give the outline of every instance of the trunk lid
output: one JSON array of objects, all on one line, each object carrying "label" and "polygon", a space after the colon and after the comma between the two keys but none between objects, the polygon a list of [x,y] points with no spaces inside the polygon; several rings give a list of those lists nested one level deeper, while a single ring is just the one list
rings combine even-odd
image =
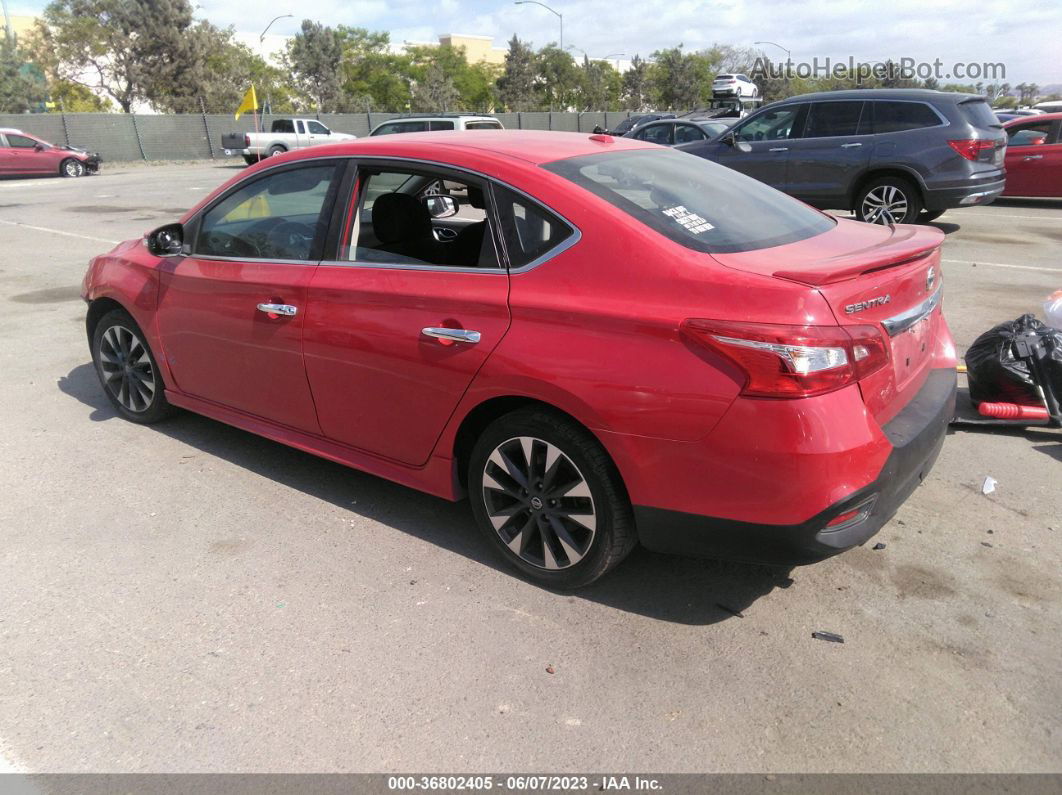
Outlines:
[{"label": "trunk lid", "polygon": [[888,227],[841,219],[833,230],[807,240],[763,250],[712,256],[728,267],[802,284],[824,296],[840,326],[875,326],[884,337],[890,358],[889,364],[859,382],[866,406],[881,424],[896,415],[919,390],[930,369],[941,320],[940,303],[940,248],[945,235],[934,227],[903,225]]}]

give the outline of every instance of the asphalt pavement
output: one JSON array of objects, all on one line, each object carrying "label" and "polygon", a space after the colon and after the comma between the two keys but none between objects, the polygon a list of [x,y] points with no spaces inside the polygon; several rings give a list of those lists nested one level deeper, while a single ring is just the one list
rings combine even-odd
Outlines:
[{"label": "asphalt pavement", "polygon": [[[105,400],[90,363],[78,290],[89,257],[176,217],[238,169],[228,164],[107,166],[98,178],[0,181],[0,769],[34,772],[321,771],[588,772],[1062,771],[1062,435],[1053,430],[952,432],[932,474],[877,537],[885,549],[859,548],[814,566],[780,570],[636,552],[612,576],[576,594],[556,594],[526,583],[501,566],[474,530],[467,505],[447,503],[188,413],[153,428],[123,422]],[[948,212],[935,223],[949,234],[944,249],[945,312],[961,350],[991,324],[1037,310],[1047,294],[1062,287],[1062,201],[1000,201],[990,206]],[[839,633],[844,644],[812,639],[813,630]],[[994,494],[981,494],[986,475],[999,481]]]}]

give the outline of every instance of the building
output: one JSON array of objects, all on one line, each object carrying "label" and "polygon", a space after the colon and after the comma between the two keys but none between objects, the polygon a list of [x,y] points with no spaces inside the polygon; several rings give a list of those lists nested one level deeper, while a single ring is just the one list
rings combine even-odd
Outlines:
[{"label": "building", "polygon": [[440,46],[465,47],[466,58],[469,63],[476,63],[480,62],[500,65],[504,65],[507,48],[498,48],[493,46],[493,39],[488,36],[483,36],[456,34],[439,35],[439,42]]},{"label": "building", "polygon": [[5,27],[10,29],[11,34],[17,39],[23,38],[31,32],[38,17],[30,16],[11,15],[5,18]]}]

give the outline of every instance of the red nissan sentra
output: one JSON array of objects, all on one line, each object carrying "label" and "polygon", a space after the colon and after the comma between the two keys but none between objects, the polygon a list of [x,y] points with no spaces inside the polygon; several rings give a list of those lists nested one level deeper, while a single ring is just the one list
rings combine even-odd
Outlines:
[{"label": "red nissan sentra", "polygon": [[555,588],[586,585],[617,565],[638,541],[655,550],[770,562],[809,563],[866,542],[927,474],[938,453],[954,406],[956,352],[941,310],[940,230],[921,226],[886,227],[832,218],[748,177],[698,157],[630,139],[548,132],[488,131],[385,136],[279,156],[243,172],[174,223],[93,259],[83,284],[91,352],[103,387],[119,414],[135,422],[155,422],[178,406],[449,500],[469,497],[476,522],[499,553],[526,576]]}]

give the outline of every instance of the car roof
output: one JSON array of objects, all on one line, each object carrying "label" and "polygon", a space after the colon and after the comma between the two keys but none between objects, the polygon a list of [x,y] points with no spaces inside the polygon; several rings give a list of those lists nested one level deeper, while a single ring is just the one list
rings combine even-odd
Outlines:
[{"label": "car roof", "polygon": [[16,128],[12,128],[0,127],[0,133],[5,133],[26,134],[21,130]]},{"label": "car roof", "polygon": [[1048,113],[1033,115],[1025,115],[1017,116],[1005,122],[1004,126],[1011,126],[1020,123],[1033,123],[1049,121],[1062,120],[1062,111],[1058,112]]},{"label": "car roof", "polygon": [[311,148],[303,152],[369,156],[375,155],[430,159],[433,153],[443,151],[451,153],[464,152],[474,156],[480,152],[537,164],[579,156],[618,150],[656,148],[654,145],[628,138],[583,133],[519,130],[480,130],[423,132],[360,138],[352,141]]},{"label": "car roof", "polygon": [[870,99],[893,100],[910,100],[959,103],[973,100],[988,101],[985,97],[975,94],[939,91],[926,89],[852,89],[811,93],[786,98],[778,101],[775,105],[800,101],[819,100],[865,100]]},{"label": "car roof", "polygon": [[380,124],[394,121],[414,120],[449,119],[475,119],[498,120],[492,114],[484,113],[469,112],[467,113],[449,113],[427,114],[402,114],[385,120]]}]

